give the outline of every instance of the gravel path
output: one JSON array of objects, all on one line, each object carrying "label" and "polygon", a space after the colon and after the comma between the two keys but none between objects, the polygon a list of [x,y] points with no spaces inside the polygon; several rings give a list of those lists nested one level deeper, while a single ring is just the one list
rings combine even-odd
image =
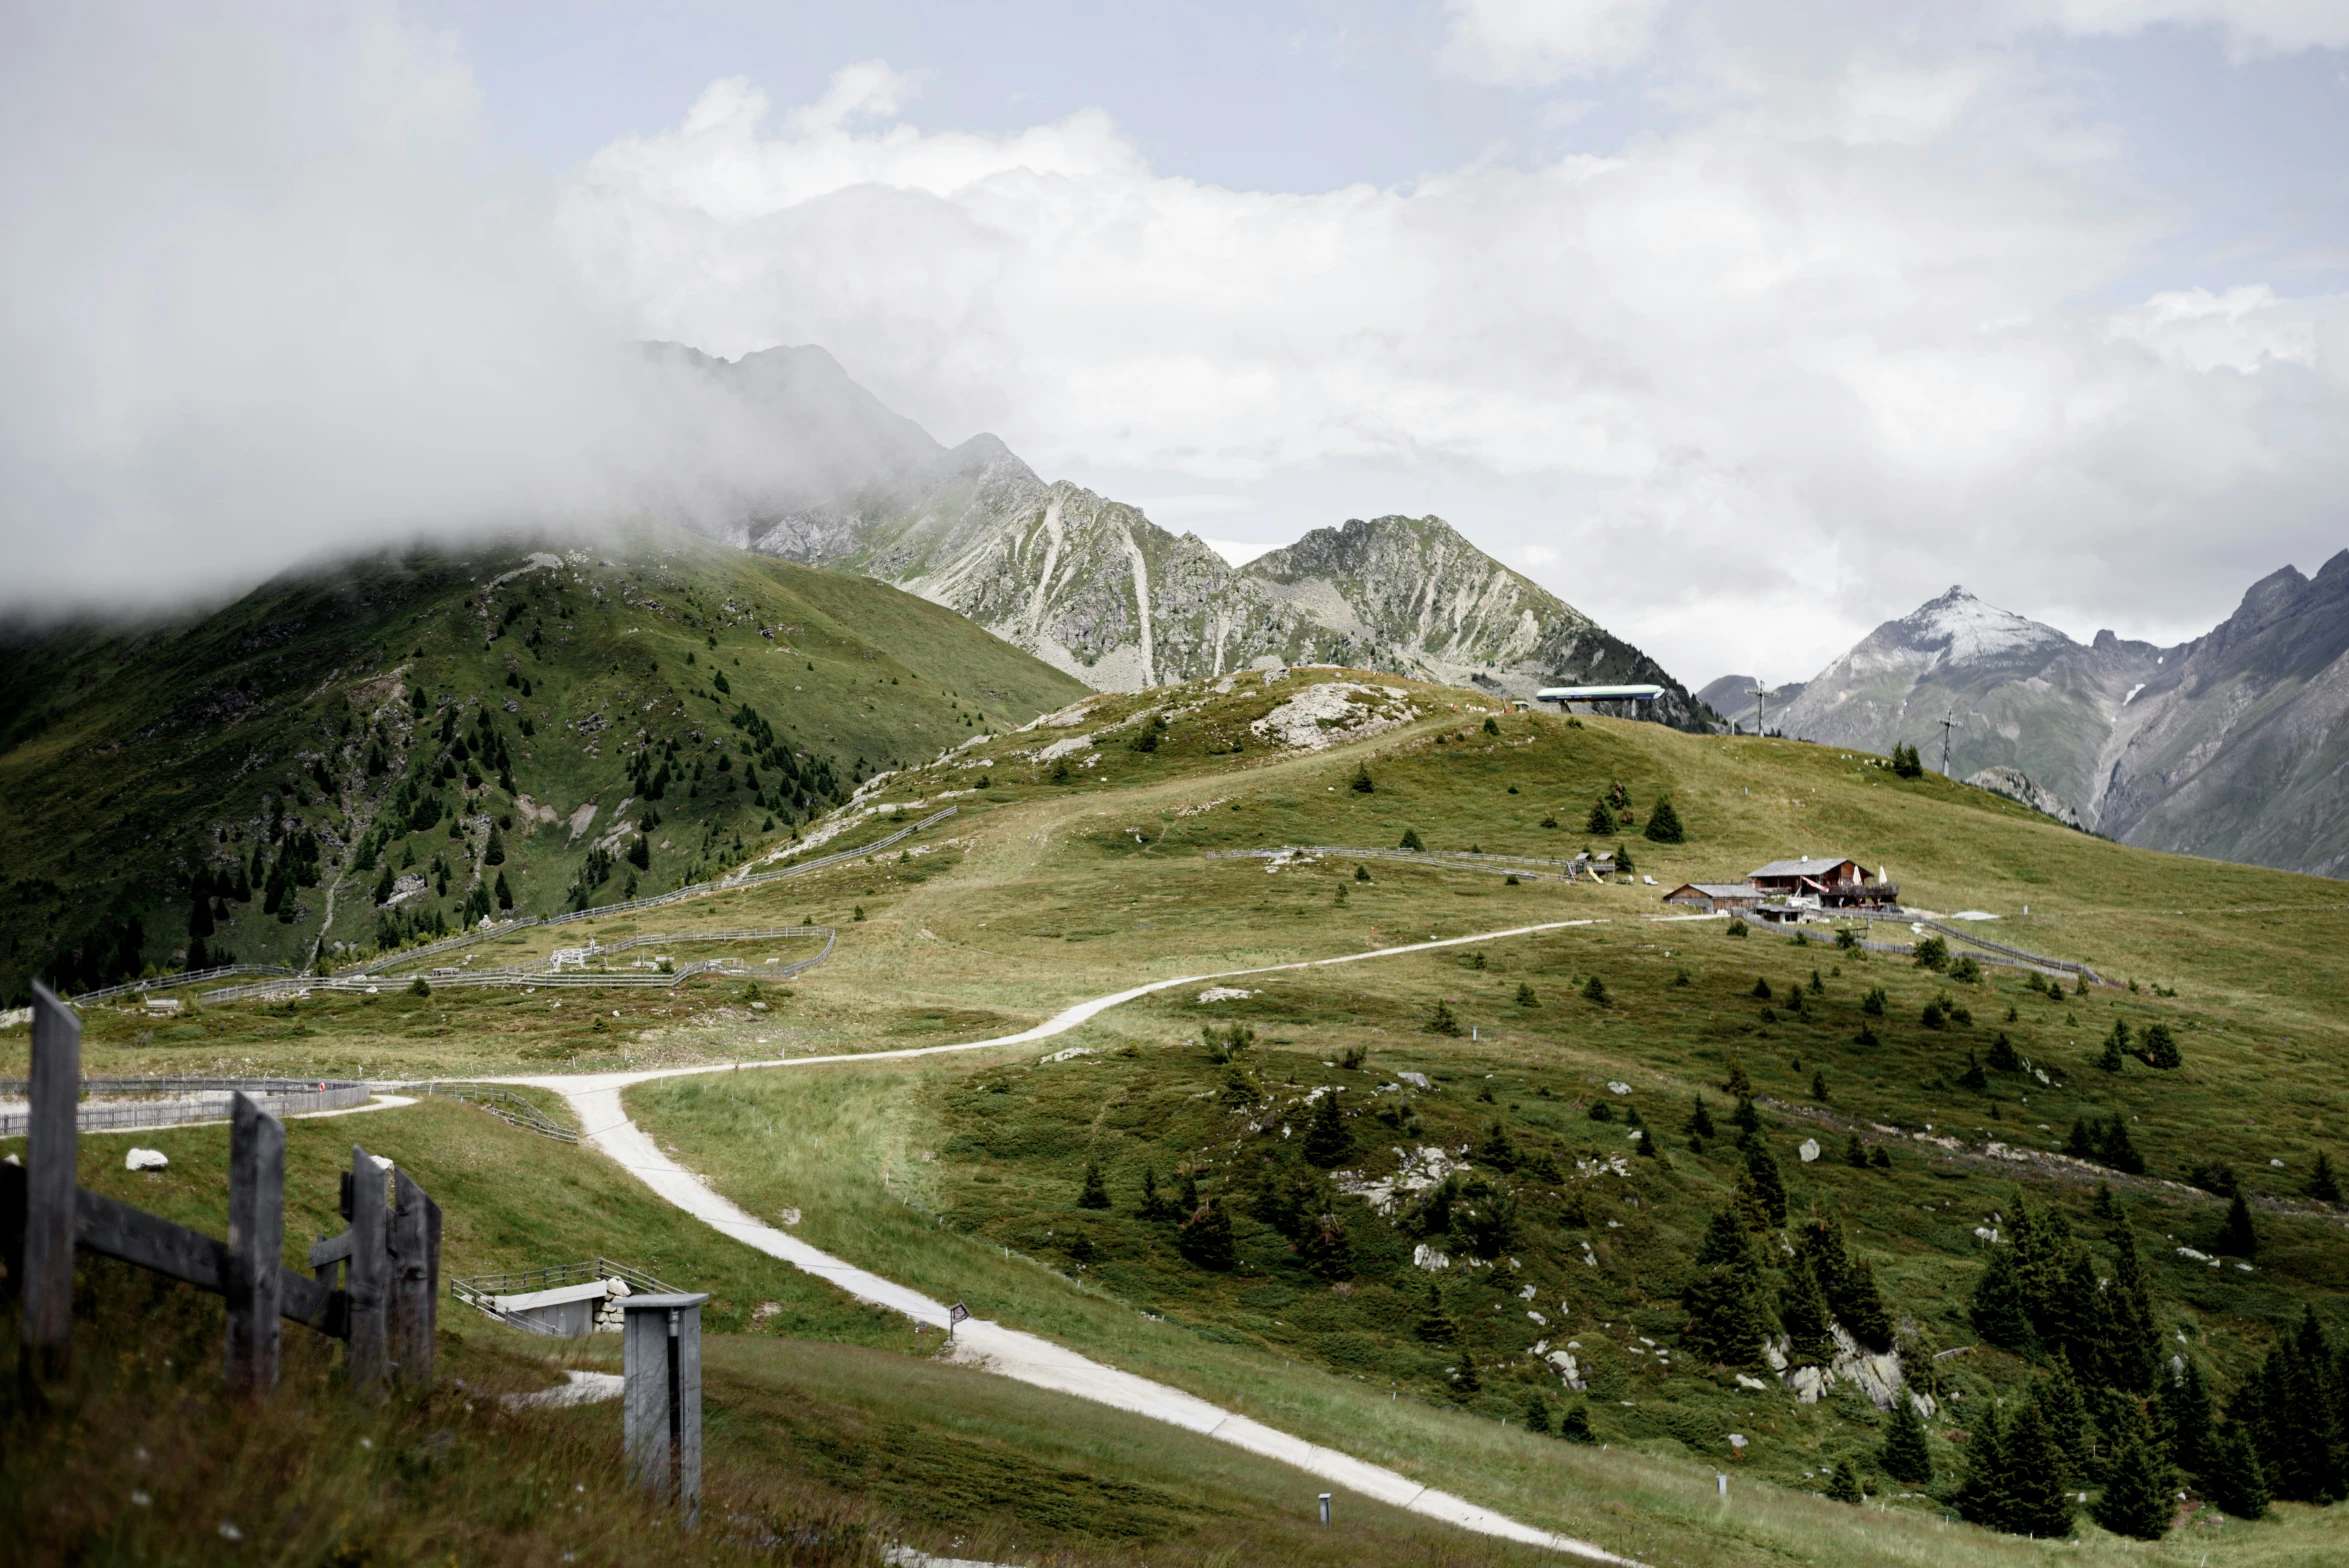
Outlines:
[{"label": "gravel path", "polygon": [[[758,1219],[712,1190],[701,1177],[672,1161],[625,1113],[620,1098],[628,1087],[658,1079],[754,1068],[894,1060],[1030,1043],[1066,1033],[1112,1007],[1156,992],[1216,981],[1391,957],[1601,923],[1595,919],[1547,923],[1312,960],[1163,980],[1080,1002],[1026,1031],[979,1041],[888,1051],[586,1076],[554,1075],[475,1080],[540,1086],[563,1094],[578,1115],[584,1137],[673,1205],[752,1248],[834,1284],[851,1295],[943,1329],[949,1322],[949,1306],[832,1256]],[[1293,1467],[1367,1497],[1471,1531],[1611,1564],[1634,1564],[1591,1543],[1541,1530],[1331,1448],[1313,1444],[1169,1386],[1111,1367],[1039,1336],[973,1317],[954,1330],[958,1358],[1019,1381],[1177,1425]]]}]

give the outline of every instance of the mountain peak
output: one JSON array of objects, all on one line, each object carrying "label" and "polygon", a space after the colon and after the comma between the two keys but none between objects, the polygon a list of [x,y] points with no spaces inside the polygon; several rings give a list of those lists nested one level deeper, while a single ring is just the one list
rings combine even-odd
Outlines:
[{"label": "mountain peak", "polygon": [[2069,646],[2072,640],[2060,631],[1985,602],[1960,585],[1956,585],[1900,620],[1879,628],[1876,637],[1913,652],[1938,654],[1940,663],[1957,664]]}]

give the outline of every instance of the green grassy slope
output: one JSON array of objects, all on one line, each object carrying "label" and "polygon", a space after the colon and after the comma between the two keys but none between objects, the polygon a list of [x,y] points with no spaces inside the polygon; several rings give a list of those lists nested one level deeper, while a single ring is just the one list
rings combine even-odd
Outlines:
[{"label": "green grassy slope", "polygon": [[[8,877],[0,920],[0,996],[16,996],[35,972],[80,989],[186,960],[198,937],[212,961],[300,962],[313,945],[367,947],[512,911],[525,914],[677,886],[791,830],[873,773],[1066,702],[1083,688],[957,616],[879,583],[749,556],[671,531],[650,529],[586,546],[523,538],[461,554],[423,552],[268,585],[218,612],[166,626],[22,632],[0,647],[0,856]],[[384,919],[373,896],[386,869],[425,881]]]},{"label": "green grassy slope", "polygon": [[[1329,673],[1095,700],[1073,725],[992,741],[943,771],[910,771],[881,797],[908,803],[989,781],[909,853],[660,912],[664,930],[819,919],[843,928],[839,954],[785,989],[700,986],[596,1025],[538,1000],[451,995],[216,1009],[168,1028],[103,1010],[89,1019],[90,1070],[446,1061],[463,1072],[880,1049],[984,1035],[1137,982],[1559,920],[1594,924],[1459,950],[1235,982],[1257,995],[1203,1004],[1189,987],[1120,1008],[1048,1047],[935,1060],[732,1075],[641,1087],[632,1114],[754,1213],[802,1210],[802,1236],[871,1268],[1516,1513],[1663,1561],[2009,1562],[2046,1550],[1938,1520],[1986,1411],[2045,1377],[2045,1358],[1984,1341],[1967,1309],[1992,1252],[1974,1227],[2011,1227],[2016,1197],[2068,1217],[2092,1275],[2119,1273],[2122,1225],[2095,1197],[2102,1181],[2133,1232],[2165,1352],[2191,1358],[2240,1412],[2260,1362],[2311,1306],[2337,1342],[2348,1329],[2349,1242],[2339,1213],[2303,1195],[2318,1153],[2341,1153],[2349,911],[2338,883],[2142,852],[2073,833],[1994,796],[1799,743],[1679,735],[1656,726],[1493,714],[1472,694],[1398,684],[1418,715],[1379,736],[1303,755],[1271,747],[1250,724]],[[1789,1188],[1789,1223],[1834,1214],[1893,1311],[1910,1365],[1939,1392],[1930,1494],[1864,1513],[1806,1497],[1838,1458],[1875,1468],[1884,1418],[1846,1390],[1813,1405],[1740,1385],[1690,1344],[1688,1285],[1707,1218],[1732,1201],[1745,1163],[1723,1087],[1735,1062],[1757,1094],[1758,1130]],[[2142,983],[2054,999],[1993,968],[1977,980],[1665,916],[1661,891],[1804,851],[1885,864],[1919,907],[1996,913],[1985,933]],[[1450,1149],[1516,1209],[1512,1235],[1317,1193],[1350,1242],[1343,1268],[1292,1250],[1279,1192],[1304,1177],[1305,1096],[1338,1089],[1358,1185],[1396,1173],[1396,1147]],[[1593,797],[1620,781],[1633,802],[1621,840],[1656,885],[1508,884],[1499,876],[1334,857],[1277,868],[1206,852],[1280,844],[1391,845],[1410,827],[1431,847],[1558,855],[1581,848]],[[2183,1562],[2318,1562],[2338,1553],[2339,1513],[2290,1502],[2254,1526],[2196,1511],[2158,1551]],[[1143,1172],[1174,1188],[1184,1170],[1231,1215],[1237,1266],[1206,1269],[1184,1255],[1172,1221],[1138,1213]],[[2250,1196],[2259,1246],[2251,1271],[2207,1265],[2227,1207],[2187,1179],[2222,1162]],[[2073,1121],[2120,1117],[2148,1168],[2143,1177],[2059,1157]],[[2114,1022],[2171,1029],[2182,1066],[2095,1065]],[[1587,1410],[1603,1451],[1535,1438],[1520,1425],[1530,1396]],[[1685,845],[1649,845],[1638,827],[1666,793],[1690,832]],[[1580,1394],[1527,1355],[1537,1340],[1577,1350]],[[1256,1032],[1236,1064],[1209,1060],[1202,1037],[1235,1022]],[[1789,1281],[1776,1233],[1763,1239],[1766,1306]],[[1638,1158],[1621,1112],[1636,1106],[1667,1158]],[[1130,746],[1147,710],[1172,715],[1153,751]],[[1102,1167],[1111,1207],[1080,1204],[1085,1165]],[[2083,1523],[2083,1557],[2120,1560],[2120,1544]],[[1701,1094],[1717,1129],[1693,1148],[1687,1120]],[[1420,1335],[1432,1284],[1452,1337]],[[1712,1494],[1716,1467],[1743,1477],[1726,1512]],[[2032,1071],[1989,1066],[2000,1033]],[[1889,1165],[1842,1163],[1853,1134]],[[1454,1260],[1446,1271],[1413,1266],[1422,1243]],[[1430,1031],[1440,1000],[1463,1033]],[[1055,760],[1021,754],[1086,735]],[[1923,1019],[1944,997],[1968,1018]]]}]

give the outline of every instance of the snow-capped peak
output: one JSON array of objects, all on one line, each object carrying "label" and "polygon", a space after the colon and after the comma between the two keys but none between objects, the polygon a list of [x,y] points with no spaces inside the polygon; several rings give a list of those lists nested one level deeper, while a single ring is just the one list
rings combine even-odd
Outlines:
[{"label": "snow-capped peak", "polygon": [[1912,647],[1939,652],[1938,664],[1953,665],[2068,644],[2071,640],[2058,630],[1983,602],[1961,586],[1956,585],[1893,625],[1901,641]]}]

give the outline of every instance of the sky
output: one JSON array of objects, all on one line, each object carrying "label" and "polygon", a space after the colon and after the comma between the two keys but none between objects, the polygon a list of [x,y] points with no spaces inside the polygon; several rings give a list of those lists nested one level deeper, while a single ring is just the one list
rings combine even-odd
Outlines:
[{"label": "sky", "polygon": [[1075,480],[1240,556],[1353,517],[1434,514],[1697,684],[1729,671],[1800,680],[1873,627],[1954,585],[2068,631],[2182,641],[2223,619],[2251,582],[2288,563],[2310,573],[2349,541],[2349,3],[2300,0],[1873,0],[1452,0],[1139,7],[885,4],[95,4],[0,17],[0,602],[128,608],[233,592],[279,567],[419,529],[606,515],[758,466],[758,439],[691,393],[610,373],[632,339],[669,338],[727,357],[782,343],[820,343],[875,394],[949,443],[993,431],[1047,478]]}]

